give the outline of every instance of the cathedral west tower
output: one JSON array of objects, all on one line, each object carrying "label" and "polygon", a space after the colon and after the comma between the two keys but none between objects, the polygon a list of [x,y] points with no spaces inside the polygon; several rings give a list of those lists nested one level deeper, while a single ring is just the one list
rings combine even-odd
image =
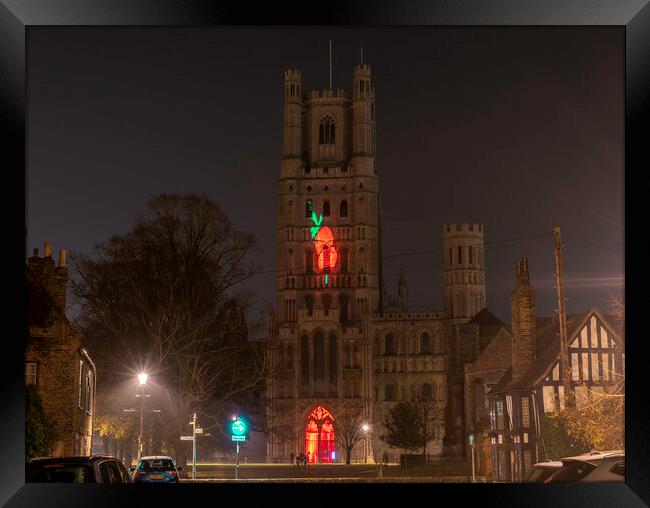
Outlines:
[{"label": "cathedral west tower", "polygon": [[[273,326],[275,362],[282,365],[280,374],[270,383],[269,438],[266,449],[269,457],[288,456],[288,449],[308,451],[311,461],[330,462],[335,445],[329,441],[327,417],[312,418],[314,435],[310,435],[304,423],[319,406],[335,416],[357,414],[369,417],[372,378],[369,332],[369,316],[380,308],[379,185],[375,165],[375,107],[370,65],[361,64],[354,67],[352,96],[343,89],[303,92],[301,70],[291,69],[284,72],[283,144],[281,168],[277,191],[277,254],[276,309]],[[277,428],[283,426],[299,429],[292,438],[278,438]]]}]

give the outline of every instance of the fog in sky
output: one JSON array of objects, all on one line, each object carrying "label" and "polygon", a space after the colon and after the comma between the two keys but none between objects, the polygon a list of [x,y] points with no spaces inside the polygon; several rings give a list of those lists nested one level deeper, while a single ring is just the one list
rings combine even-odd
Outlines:
[{"label": "fog in sky", "polygon": [[[623,292],[624,256],[624,32],[622,28],[363,28],[351,27],[267,28],[229,27],[202,29],[30,28],[28,39],[28,122],[27,217],[29,253],[48,239],[55,250],[90,253],[94,245],[114,234],[129,231],[148,198],[160,193],[204,193],[218,201],[238,228],[255,234],[259,242],[255,260],[263,269],[275,269],[275,210],[281,151],[283,69],[301,67],[304,90],[328,88],[328,41],[333,40],[333,86],[351,89],[353,65],[360,60],[360,47],[372,68],[376,97],[377,164],[381,188],[384,277],[388,291],[395,292],[400,263],[405,265],[411,308],[442,310],[441,237],[443,224],[459,222],[482,223],[486,231],[487,306],[503,320],[510,322],[509,294],[514,285],[515,261],[526,254],[537,293],[537,315],[551,315],[557,307],[554,287],[553,225],[562,227],[569,313],[595,306],[607,311],[607,297]],[[257,275],[247,285],[258,293],[260,305],[274,300],[275,276],[271,273]]]}]

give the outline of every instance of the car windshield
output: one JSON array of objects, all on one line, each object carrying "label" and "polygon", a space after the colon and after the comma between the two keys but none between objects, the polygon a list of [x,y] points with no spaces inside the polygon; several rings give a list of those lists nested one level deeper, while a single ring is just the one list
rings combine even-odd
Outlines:
[{"label": "car windshield", "polygon": [[563,467],[553,474],[547,481],[547,483],[565,483],[578,481],[583,478],[596,467],[596,466],[587,462],[577,461],[569,461],[564,463]]},{"label": "car windshield", "polygon": [[168,459],[150,459],[146,460],[142,460],[138,467],[138,471],[146,472],[155,471],[169,471],[175,469],[172,460]]},{"label": "car windshield", "polygon": [[558,471],[558,468],[552,468],[544,467],[546,468],[535,467],[531,472],[526,482],[539,483],[545,481],[549,476]]},{"label": "car windshield", "polygon": [[88,465],[78,464],[52,463],[36,464],[28,466],[27,477],[27,482],[48,483],[90,483],[94,482],[91,469]]}]

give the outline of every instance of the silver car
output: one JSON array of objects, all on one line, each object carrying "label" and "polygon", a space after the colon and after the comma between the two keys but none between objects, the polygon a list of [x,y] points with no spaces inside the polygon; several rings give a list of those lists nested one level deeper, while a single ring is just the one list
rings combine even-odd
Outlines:
[{"label": "silver car", "polygon": [[544,483],[571,483],[578,482],[582,483],[603,482],[625,482],[625,455],[624,450],[615,450],[602,452],[598,451],[593,451],[587,454],[571,457],[561,459],[562,467],[545,480]]}]

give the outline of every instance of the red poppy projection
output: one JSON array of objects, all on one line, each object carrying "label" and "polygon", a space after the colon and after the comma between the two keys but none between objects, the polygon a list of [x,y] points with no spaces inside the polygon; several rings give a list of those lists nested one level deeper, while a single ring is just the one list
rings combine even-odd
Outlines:
[{"label": "red poppy projection", "polygon": [[321,226],[323,220],[323,216],[317,217],[315,212],[312,209],[312,204],[309,200],[308,205],[311,211],[311,219],[314,224],[310,229],[316,252],[318,268],[320,272],[324,273],[324,280],[325,286],[329,286],[329,276],[332,270],[336,265],[338,258],[337,250],[334,245],[334,236],[332,230],[326,226]]}]

